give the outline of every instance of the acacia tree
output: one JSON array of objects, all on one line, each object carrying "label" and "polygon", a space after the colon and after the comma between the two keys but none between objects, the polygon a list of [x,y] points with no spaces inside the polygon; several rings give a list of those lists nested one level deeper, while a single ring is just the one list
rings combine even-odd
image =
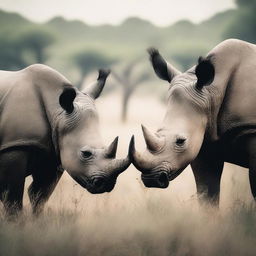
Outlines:
[{"label": "acacia tree", "polygon": [[107,57],[104,55],[95,51],[85,51],[83,50],[74,54],[73,59],[80,72],[80,80],[77,85],[78,88],[81,88],[84,79],[87,74],[95,70],[95,69],[104,68],[108,68],[117,60]]},{"label": "acacia tree", "polygon": [[21,33],[19,37],[20,37],[20,44],[23,49],[26,50],[32,51],[34,55],[35,61],[38,63],[44,63],[46,59],[46,48],[50,45],[55,41],[55,38],[52,33],[43,28],[33,27]]},{"label": "acacia tree", "polygon": [[150,75],[149,72],[144,71],[139,69],[140,60],[136,59],[126,64],[121,72],[112,71],[112,74],[120,85],[122,86],[122,104],[121,119],[124,123],[127,119],[128,107],[129,101],[136,88],[145,81],[149,79]]},{"label": "acacia tree", "polygon": [[256,43],[256,14],[255,16],[256,10],[256,1],[254,0],[236,0],[236,3],[238,7],[237,14],[236,14],[232,23],[224,34],[224,38],[236,38],[248,41],[254,43]]},{"label": "acacia tree", "polygon": [[17,41],[15,37],[13,37],[6,35],[0,35],[0,69],[5,70],[15,70],[23,68],[26,66],[26,63],[22,57],[22,49]]}]

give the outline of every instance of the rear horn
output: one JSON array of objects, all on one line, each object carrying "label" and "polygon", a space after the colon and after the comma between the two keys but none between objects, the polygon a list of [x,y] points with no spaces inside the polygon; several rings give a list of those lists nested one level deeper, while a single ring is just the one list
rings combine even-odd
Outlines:
[{"label": "rear horn", "polygon": [[148,130],[145,126],[141,125],[143,133],[144,138],[147,146],[148,150],[152,152],[156,152],[160,150],[164,145],[164,140],[160,138],[156,135]]}]

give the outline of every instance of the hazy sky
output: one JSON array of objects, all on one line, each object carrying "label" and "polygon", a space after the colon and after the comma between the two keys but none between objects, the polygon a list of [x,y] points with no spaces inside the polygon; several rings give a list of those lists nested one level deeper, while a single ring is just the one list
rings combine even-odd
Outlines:
[{"label": "hazy sky", "polygon": [[167,25],[184,18],[197,22],[205,19],[217,12],[231,8],[235,6],[234,0],[0,0],[0,8],[5,10],[18,12],[32,20],[42,22],[47,20],[57,15],[61,15],[68,19],[79,19],[87,23],[94,24],[99,24],[106,23],[117,24],[121,22],[126,18],[130,16],[137,16],[148,20],[159,25]]}]

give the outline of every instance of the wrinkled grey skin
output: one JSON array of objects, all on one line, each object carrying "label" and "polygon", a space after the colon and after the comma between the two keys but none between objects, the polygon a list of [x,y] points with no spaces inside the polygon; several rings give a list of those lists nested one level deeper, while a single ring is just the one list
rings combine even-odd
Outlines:
[{"label": "wrinkled grey skin", "polygon": [[143,126],[143,134],[148,148],[144,153],[140,153],[135,150],[134,137],[132,138],[129,149],[133,164],[142,172],[142,179],[146,187],[166,188],[171,180],[175,179],[190,163],[194,174],[199,198],[218,205],[219,199],[221,176],[224,162],[228,162],[248,168],[252,195],[256,198],[256,113],[255,109],[256,89],[256,46],[243,41],[231,39],[223,42],[214,48],[205,59],[201,58],[196,66],[182,74],[163,59],[156,49],[150,49],[149,51],[153,67],[156,73],[160,78],[169,82],[170,86],[168,93],[168,104],[165,117],[159,129],[153,134]]},{"label": "wrinkled grey skin", "polygon": [[22,202],[25,178],[29,175],[33,176],[33,181],[29,188],[29,196],[35,213],[40,212],[44,204],[48,199],[60,178],[64,169],[82,186],[92,193],[110,192],[114,187],[118,175],[126,169],[130,163],[128,157],[124,159],[115,159],[118,137],[113,141],[109,147],[104,147],[98,128],[99,124],[97,112],[93,101],[99,96],[104,86],[109,71],[100,70],[98,80],[82,92],[72,86],[68,80],[56,71],[44,65],[37,64],[16,72],[0,71],[0,109],[1,113],[0,120],[0,198],[9,213],[15,212],[22,209]]}]

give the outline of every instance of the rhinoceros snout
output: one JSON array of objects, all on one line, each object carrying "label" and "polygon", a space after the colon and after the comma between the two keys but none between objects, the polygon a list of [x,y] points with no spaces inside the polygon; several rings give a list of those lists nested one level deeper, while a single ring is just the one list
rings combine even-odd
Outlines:
[{"label": "rhinoceros snout", "polygon": [[168,175],[165,171],[161,171],[157,176],[153,176],[153,177],[149,175],[142,174],[142,180],[145,186],[148,187],[163,188],[167,188],[169,186],[169,182]]},{"label": "rhinoceros snout", "polygon": [[115,185],[116,181],[116,179],[110,179],[106,177],[96,176],[98,177],[95,177],[91,178],[91,180],[90,184],[87,188],[88,191],[93,194],[98,194],[106,192],[108,192],[112,191]]},{"label": "rhinoceros snout", "polygon": [[102,177],[97,177],[93,179],[92,182],[93,186],[96,188],[100,188],[104,187],[105,183],[105,179]]}]

